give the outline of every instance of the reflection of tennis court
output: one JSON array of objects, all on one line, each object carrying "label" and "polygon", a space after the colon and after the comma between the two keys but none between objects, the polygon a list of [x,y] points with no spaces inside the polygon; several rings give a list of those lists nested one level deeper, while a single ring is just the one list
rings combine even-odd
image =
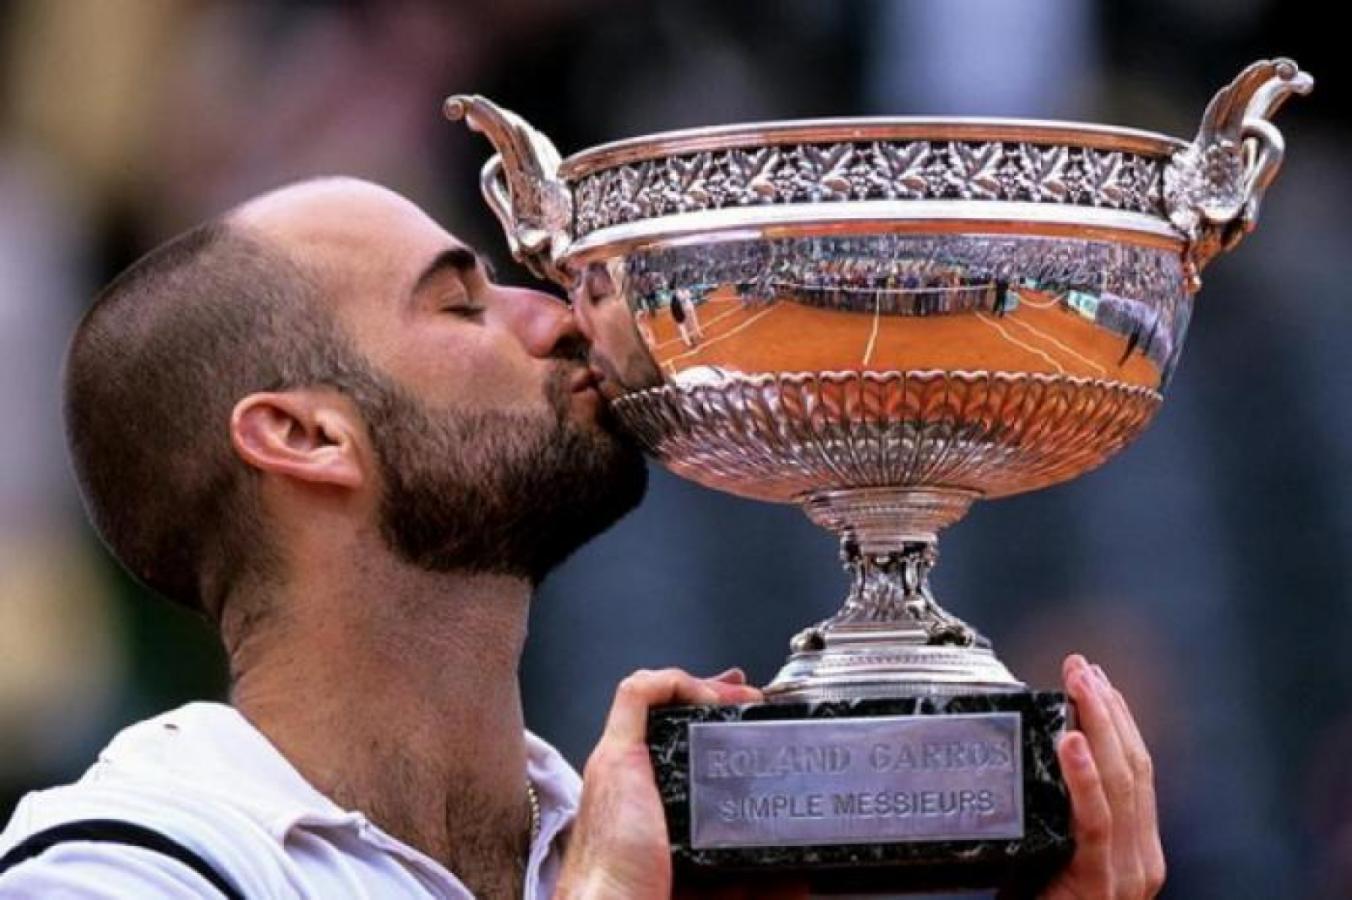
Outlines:
[{"label": "reflection of tennis court", "polygon": [[953,369],[1024,371],[1075,375],[1157,387],[1160,375],[1155,365],[1137,351],[1123,361],[1127,339],[1100,328],[1048,295],[1023,290],[1018,308],[1002,316],[989,311],[927,316],[895,316],[824,309],[787,301],[768,304],[742,304],[729,289],[721,289],[696,307],[703,336],[695,348],[686,347],[666,309],[650,318],[658,363],[670,374],[698,365],[715,365],[747,372],[765,371]]},{"label": "reflection of tennis court", "polygon": [[[716,333],[722,333],[718,323],[730,318],[735,318],[739,321],[744,320],[742,304],[732,295],[721,296],[716,295],[697,305],[697,315],[707,338],[711,337]],[[664,311],[655,318],[653,327],[654,337],[657,342],[656,352],[660,359],[668,359],[670,354],[680,352],[687,349],[679,335],[677,327],[669,313]]]}]

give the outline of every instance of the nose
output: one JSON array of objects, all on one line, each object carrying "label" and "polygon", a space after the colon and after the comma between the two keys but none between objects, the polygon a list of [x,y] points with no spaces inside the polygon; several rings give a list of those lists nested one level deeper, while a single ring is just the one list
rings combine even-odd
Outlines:
[{"label": "nose", "polygon": [[538,358],[559,357],[584,357],[588,343],[568,306],[562,299],[544,292],[526,288],[500,288],[506,301],[505,305],[510,311],[512,329],[518,336],[529,354]]}]

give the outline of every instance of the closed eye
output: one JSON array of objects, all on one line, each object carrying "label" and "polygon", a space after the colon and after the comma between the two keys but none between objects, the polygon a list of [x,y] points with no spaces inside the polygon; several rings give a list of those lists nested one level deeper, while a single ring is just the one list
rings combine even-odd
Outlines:
[{"label": "closed eye", "polygon": [[485,307],[469,302],[462,302],[444,306],[441,311],[447,313],[454,315],[467,320],[476,322],[481,321],[485,312]]}]

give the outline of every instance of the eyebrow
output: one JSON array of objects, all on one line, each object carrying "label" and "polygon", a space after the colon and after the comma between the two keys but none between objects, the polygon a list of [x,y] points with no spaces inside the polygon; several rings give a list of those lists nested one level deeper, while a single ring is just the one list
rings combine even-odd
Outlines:
[{"label": "eyebrow", "polygon": [[468,247],[459,246],[448,248],[438,253],[424,269],[416,280],[412,289],[412,294],[417,294],[441,274],[449,270],[462,276],[482,267],[490,279],[494,277],[494,272],[490,262]]}]

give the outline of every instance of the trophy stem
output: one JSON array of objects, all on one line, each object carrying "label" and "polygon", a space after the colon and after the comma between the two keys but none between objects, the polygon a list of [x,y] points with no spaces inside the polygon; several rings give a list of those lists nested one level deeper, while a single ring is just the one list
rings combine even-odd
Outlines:
[{"label": "trophy stem", "polygon": [[839,534],[842,563],[852,582],[843,606],[835,615],[799,633],[791,640],[791,658],[765,692],[774,702],[785,702],[1021,690],[1025,689],[994,656],[989,641],[968,624],[944,610],[931,593],[928,577],[937,560],[937,531],[961,518],[979,494],[970,491],[928,488],[867,488],[813,493],[802,501],[811,520]]}]

